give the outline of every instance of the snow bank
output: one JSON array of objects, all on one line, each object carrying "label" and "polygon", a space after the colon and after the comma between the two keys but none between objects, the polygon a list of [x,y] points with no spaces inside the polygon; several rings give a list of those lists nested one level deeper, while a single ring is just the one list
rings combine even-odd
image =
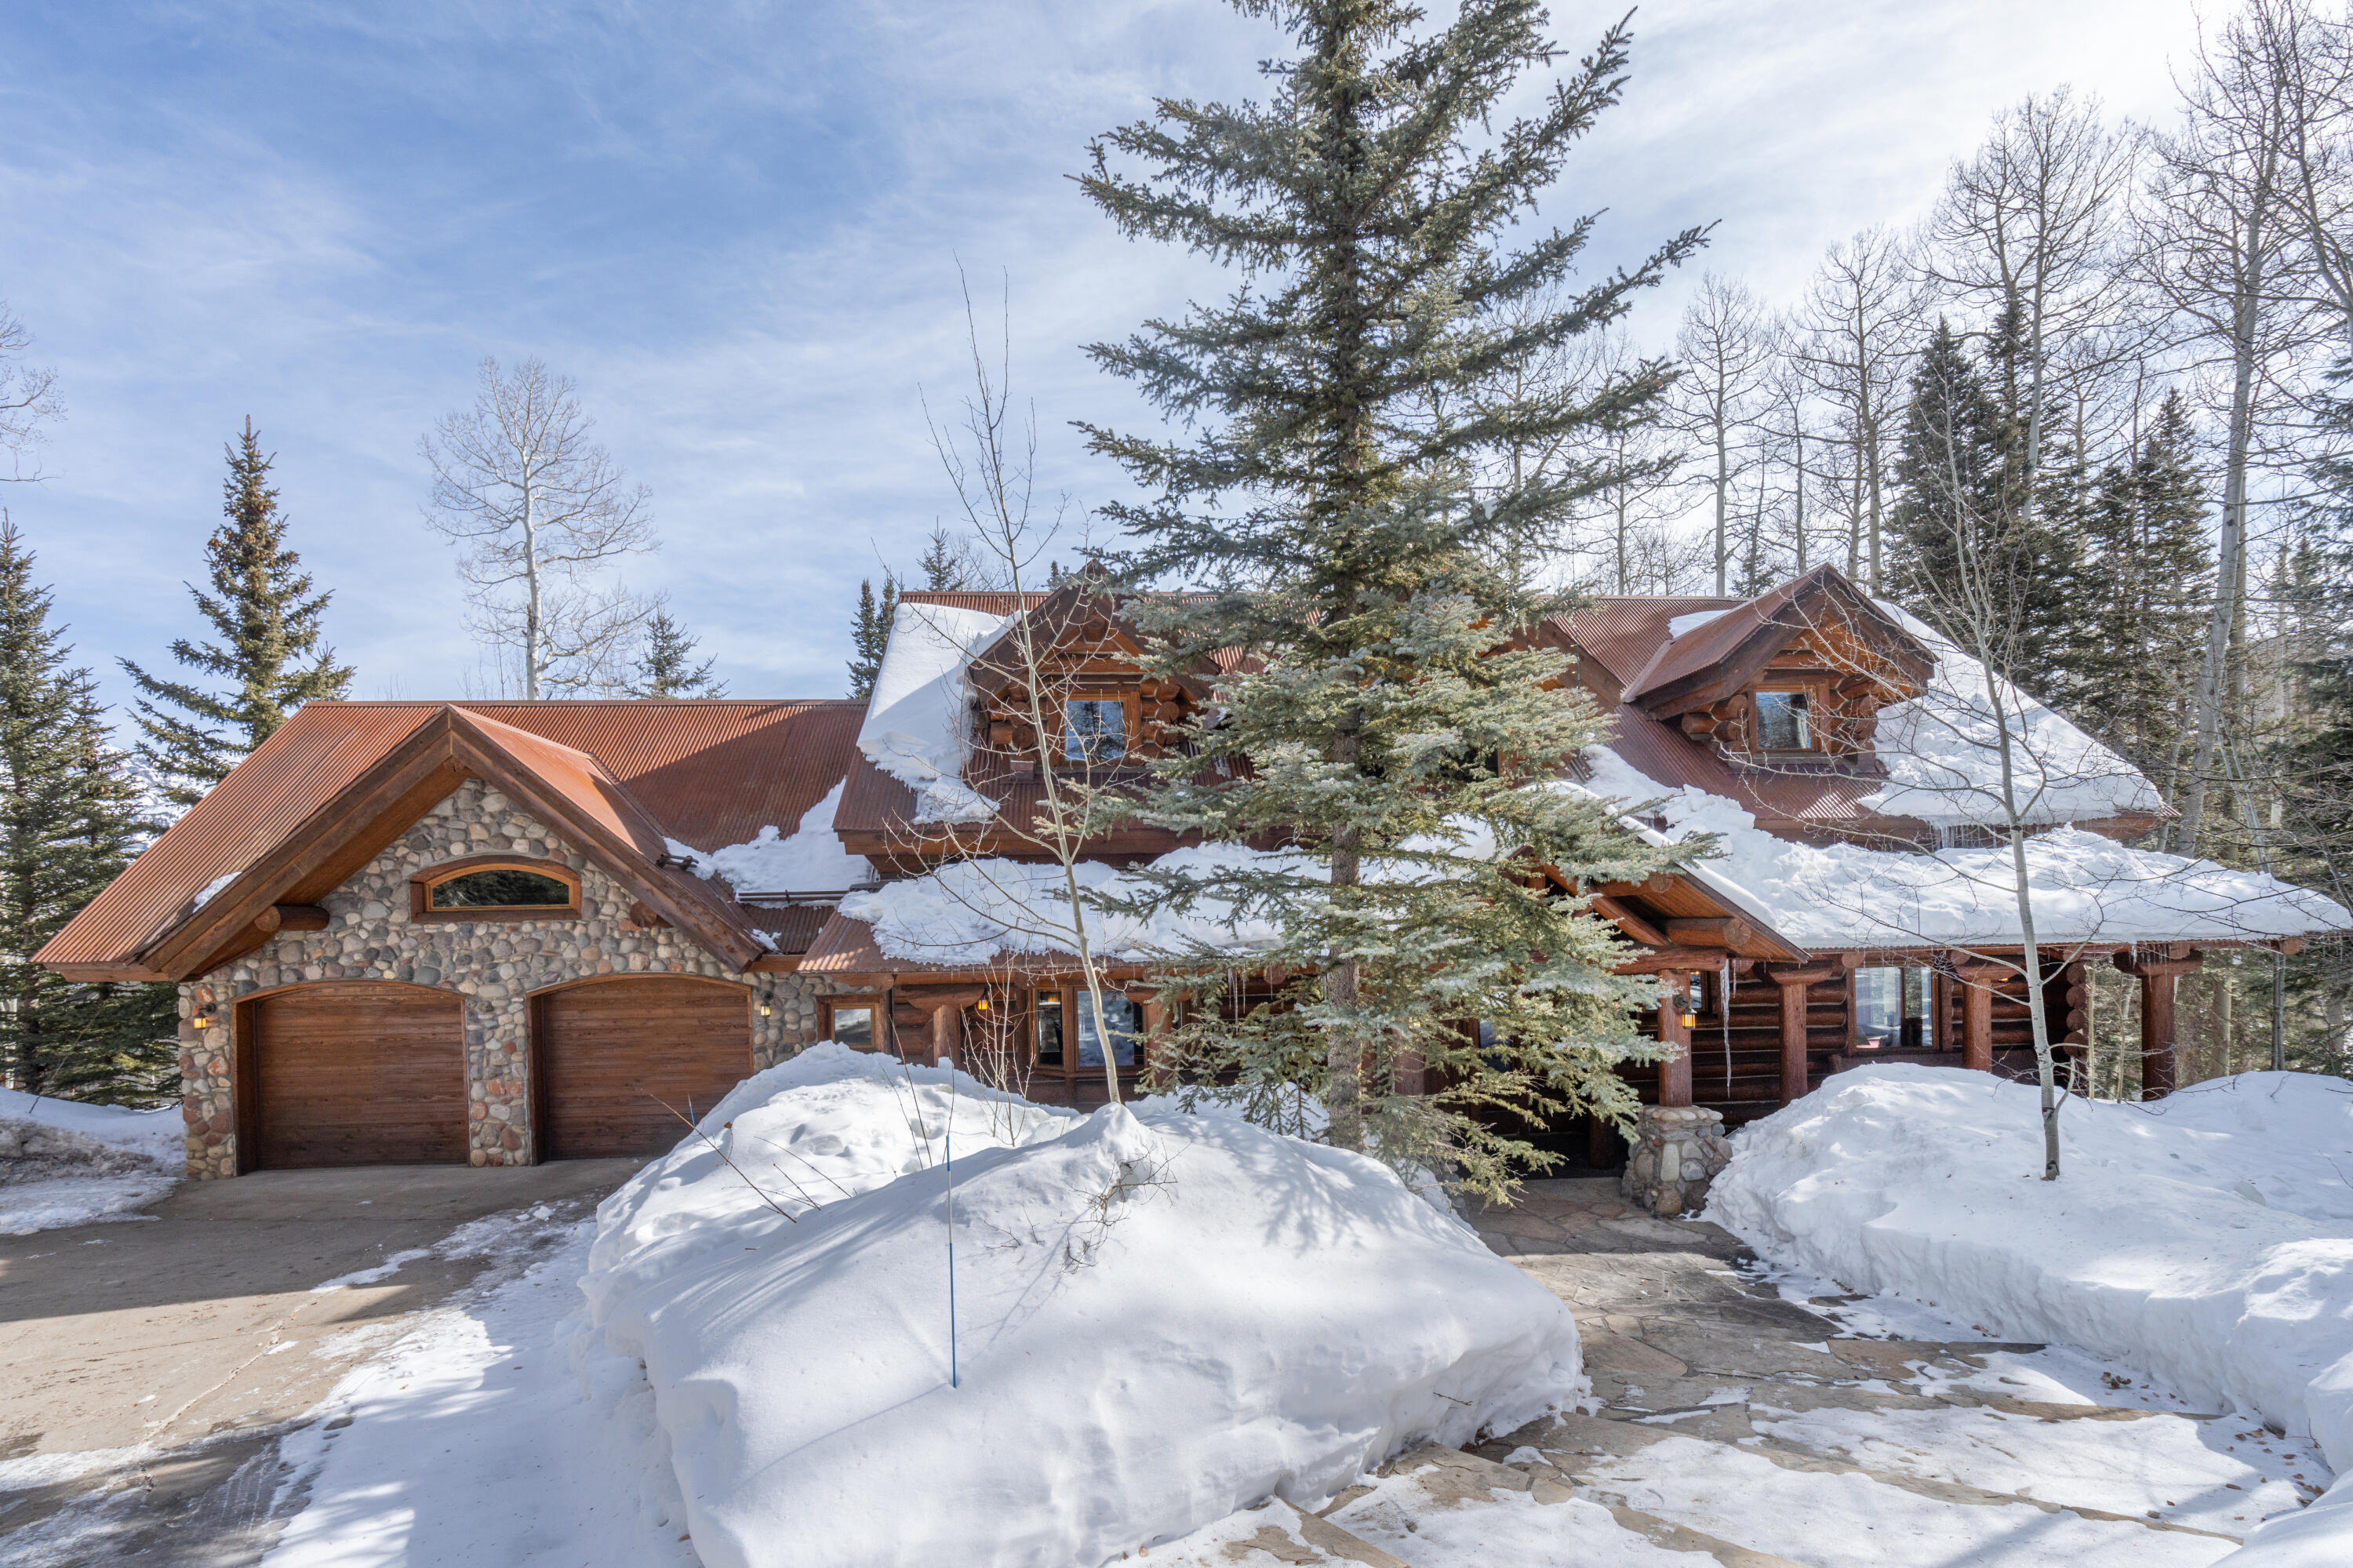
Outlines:
[{"label": "snow bank", "polygon": [[19,1119],[63,1128],[108,1146],[134,1152],[163,1165],[176,1166],[184,1155],[184,1121],[178,1103],[155,1109],[142,1110],[37,1096],[8,1088],[0,1088],[0,1118]]},{"label": "snow bank", "polygon": [[[1981,1075],[1897,1065],[1839,1074],[1819,1091],[1735,1134],[1733,1162],[1712,1190],[1706,1213],[1776,1262],[1834,1278],[1852,1290],[1912,1295],[2003,1334],[2095,1347],[2153,1371],[2197,1403],[2248,1410],[2315,1439],[2337,1471],[2353,1470],[2353,1085],[2303,1074],[2251,1074],[2200,1085],[2147,1106],[2073,1101],[2062,1110],[2063,1180],[2044,1183],[2036,1090]],[[2343,1520],[2327,1562],[2353,1562],[2353,1509],[2332,1498],[2331,1511]]]},{"label": "snow bank", "polygon": [[1008,617],[931,604],[899,604],[857,741],[860,753],[878,768],[917,791],[916,821],[983,821],[994,813],[995,806],[961,782],[969,693],[964,673],[968,661],[1007,624]]},{"label": "snow bank", "polygon": [[183,1161],[183,1120],[178,1105],[145,1111],[50,1098],[0,1087],[0,1234],[20,1234],[128,1217],[172,1192]]},{"label": "snow bank", "polygon": [[[698,1551],[711,1565],[1095,1563],[1187,1532],[1272,1495],[1312,1507],[1411,1441],[1463,1442],[1482,1427],[1507,1428],[1582,1393],[1574,1322],[1558,1300],[1375,1162],[1222,1118],[1113,1107],[1084,1118],[988,1090],[951,1069],[918,1068],[827,1044],[746,1082],[702,1123],[739,1170],[698,1135],[606,1201],[584,1290],[614,1350],[644,1360],[674,1454]],[[953,1225],[958,1387],[950,1387],[948,1138],[955,1141]]]},{"label": "snow bank", "polygon": [[[1699,863],[1738,886],[1780,934],[1804,946],[1835,947],[2017,943],[2021,938],[2009,849],[1949,849],[1930,853],[1875,850],[1842,843],[1821,848],[1781,839],[1757,828],[1754,816],[1730,800],[1691,787],[1671,789],[1645,777],[1602,746],[1585,752],[1592,791],[1630,807],[1658,800],[1670,842],[1707,832],[1718,835],[1722,858]],[[2029,878],[2039,938],[2046,942],[2264,938],[2353,927],[2353,915],[2324,895],[2256,873],[2120,844],[2099,835],[2064,827],[2038,833],[2027,844]]]},{"label": "snow bank", "polygon": [[1923,696],[1884,708],[1878,718],[1876,751],[1890,771],[1887,785],[1860,803],[1875,811],[1915,818],[1936,826],[2005,824],[1999,747],[2005,723],[2011,731],[2014,799],[2023,803],[2022,820],[2036,824],[2073,822],[2159,811],[2164,804],[2155,787],[2118,755],[1997,674],[1989,679],[1985,666],[1904,609],[1885,601],[1875,601],[1937,657],[1936,668]]}]

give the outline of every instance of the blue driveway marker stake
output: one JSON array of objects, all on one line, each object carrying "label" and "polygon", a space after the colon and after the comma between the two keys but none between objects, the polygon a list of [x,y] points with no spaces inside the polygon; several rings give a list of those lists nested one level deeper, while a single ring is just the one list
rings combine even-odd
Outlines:
[{"label": "blue driveway marker stake", "polygon": [[948,1307],[951,1349],[951,1388],[960,1388],[960,1377],[957,1364],[954,1275],[953,1153],[952,1114],[944,1134],[947,1183],[947,1235]]}]

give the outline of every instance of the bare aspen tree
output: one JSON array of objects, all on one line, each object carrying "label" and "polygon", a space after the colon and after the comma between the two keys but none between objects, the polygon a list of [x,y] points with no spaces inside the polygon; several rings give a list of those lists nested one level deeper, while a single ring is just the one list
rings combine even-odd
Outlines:
[{"label": "bare aspen tree", "polygon": [[[1075,953],[1084,983],[1085,1001],[1101,1045],[1109,1101],[1121,1102],[1117,1054],[1103,999],[1108,987],[1096,945],[1103,919],[1080,882],[1089,842],[1131,808],[1124,797],[1112,801],[1103,776],[1126,762],[1127,736],[1115,755],[1079,743],[1062,768],[1048,754],[1049,737],[1068,734],[1063,710],[1077,683],[1054,667],[1059,642],[1090,618],[1087,593],[1073,594],[1073,610],[1042,625],[1022,608],[1039,585],[1039,564],[1059,533],[1060,517],[1039,515],[1035,506],[1035,417],[1017,411],[1009,395],[1009,309],[1005,311],[995,367],[983,349],[967,284],[965,296],[973,385],[950,429],[931,421],[933,443],[979,551],[978,569],[1014,596],[1016,608],[995,646],[979,653],[1012,673],[1014,696],[1037,746],[1037,808],[1028,821],[1003,817],[953,831],[960,852],[988,889],[991,912],[1022,911],[1027,931]],[[1059,908],[1050,914],[1036,909],[1006,877],[993,874],[994,858],[965,842],[967,837],[1014,840],[1022,858],[1043,857],[1054,867]],[[970,736],[966,757],[978,756],[980,736]]]},{"label": "bare aspen tree", "polygon": [[0,301],[0,450],[10,459],[10,471],[0,480],[28,482],[41,478],[37,462],[26,471],[43,439],[40,425],[63,414],[62,400],[57,389],[55,370],[30,366],[23,361],[33,342],[28,328]]},{"label": "bare aspen tree", "polygon": [[1884,228],[1870,228],[1829,250],[1794,315],[1788,356],[1815,396],[1832,412],[1827,438],[1841,446],[1849,493],[1850,541],[1846,571],[1879,592],[1883,576],[1883,528],[1893,486],[1890,471],[1894,431],[1901,429],[1904,385],[1926,306],[1914,260],[1901,242]]},{"label": "bare aspen tree", "polygon": [[628,484],[604,448],[589,440],[593,422],[580,406],[575,383],[530,358],[503,372],[495,358],[482,360],[473,408],[444,416],[419,446],[434,474],[427,524],[465,550],[459,570],[469,586],[477,635],[507,661],[523,698],[615,689],[626,676],[622,662],[651,606],[609,577],[623,558],[657,548],[648,489]]},{"label": "bare aspen tree", "polygon": [[2256,54],[2263,76],[2278,82],[2282,196],[2307,249],[2308,267],[2320,301],[2335,318],[2340,356],[2353,356],[2353,10],[2327,15],[2308,0],[2250,0],[2241,20],[2246,46]]},{"label": "bare aspen tree", "polygon": [[2046,450],[2054,368],[2067,347],[2106,323],[2117,302],[2123,201],[2132,176],[2132,143],[2105,126],[2096,101],[2077,98],[2064,87],[1996,114],[1989,137],[1973,155],[1952,165],[1944,196],[1928,222],[1923,262],[1933,281],[1978,310],[2003,382],[2004,405],[2020,422],[2023,439],[2018,524],[2032,525]]},{"label": "bare aspen tree", "polygon": [[2170,847],[2193,854],[2204,826],[2210,784],[2222,741],[2226,661],[2245,597],[2250,471],[2260,407],[2276,365],[2306,339],[2311,316],[2298,273],[2307,260],[2284,188],[2284,126],[2290,111],[2288,86],[2243,16],[2203,46],[2180,88],[2184,110],[2176,129],[2148,138],[2154,165],[2139,224],[2145,276],[2177,317],[2198,363],[2221,379],[2224,433],[2222,505],[2217,551],[2216,595],[2193,704],[2194,735],[2186,790]]},{"label": "bare aspen tree", "polygon": [[1711,272],[1703,276],[1698,292],[1686,308],[1675,342],[1679,376],[1671,396],[1679,429],[1692,441],[1700,462],[1699,482],[1709,492],[1713,511],[1715,593],[1726,594],[1735,482],[1754,462],[1752,421],[1756,401],[1772,366],[1773,344],[1763,308],[1745,282]]}]

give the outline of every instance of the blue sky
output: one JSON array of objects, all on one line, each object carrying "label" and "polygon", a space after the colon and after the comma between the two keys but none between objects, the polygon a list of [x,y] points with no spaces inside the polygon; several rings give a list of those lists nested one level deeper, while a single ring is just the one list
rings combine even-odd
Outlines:
[{"label": "blue sky", "polygon": [[[1142,114],[1153,95],[1248,96],[1277,36],[1212,1],[654,5],[646,3],[81,4],[0,7],[0,295],[37,334],[33,360],[57,367],[69,414],[51,430],[43,484],[0,486],[0,500],[32,540],[79,651],[121,700],[116,655],[158,663],[169,639],[196,630],[184,590],[217,513],[222,443],[249,413],[272,450],[297,547],[335,599],[329,629],[365,697],[456,695],[474,664],[448,548],[418,520],[427,483],[417,440],[438,415],[468,403],[480,357],[535,355],[575,377],[613,456],[652,489],[666,548],[631,570],[638,587],[664,591],[739,695],[839,695],[857,580],[913,559],[953,501],[927,438],[920,395],[951,400],[963,387],[959,259],[987,297],[1009,281],[1017,391],[1036,403],[1043,478],[1081,510],[1123,494],[1121,476],[1082,452],[1068,419],[1142,420],[1124,388],[1094,374],[1078,347],[1225,286],[1190,258],[1121,241],[1070,185],[1090,134]],[[1641,7],[1629,97],[1574,161],[1546,217],[1607,208],[1593,260],[1613,265],[1689,223],[1722,220],[1706,263],[1779,297],[1796,289],[1825,247],[1867,223],[1914,218],[1997,106],[2067,81],[2131,115],[2168,111],[2168,66],[2194,42],[2193,11],[2168,0],[1661,0]],[[1556,4],[1555,34],[1580,53],[1618,9]],[[1680,283],[1638,312],[1637,336],[1671,335]]]}]

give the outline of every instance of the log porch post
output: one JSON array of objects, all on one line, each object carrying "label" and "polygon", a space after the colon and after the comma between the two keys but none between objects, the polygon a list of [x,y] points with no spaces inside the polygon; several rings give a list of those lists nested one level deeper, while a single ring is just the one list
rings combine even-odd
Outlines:
[{"label": "log porch post", "polygon": [[1780,1086],[1779,1103],[1785,1107],[1809,1092],[1810,1080],[1809,1010],[1811,984],[1833,978],[1840,970],[1831,967],[1816,967],[1792,970],[1767,970],[1768,976],[1779,988]]},{"label": "log porch post", "polygon": [[1962,1005],[1963,1021],[1962,1053],[1964,1068],[1989,1073],[1993,1070],[1992,1023],[1993,985],[1999,971],[1980,969],[1960,970],[1963,984]]},{"label": "log porch post", "polygon": [[2112,961],[2118,969],[2139,979],[2141,1001],[2142,1077],[2141,1097],[2146,1100],[2162,1097],[2177,1087],[2175,983],[2179,974],[2197,971],[2202,965],[2203,953],[2178,945],[2144,959],[2123,949],[2114,953]]},{"label": "log porch post", "polygon": [[1694,1097],[1689,1032],[1683,1023],[1683,1011],[1689,1001],[1689,972],[1669,969],[1660,973],[1661,989],[1657,1038],[1674,1048],[1672,1057],[1660,1065],[1658,1105],[1664,1107],[1688,1107],[1694,1104]]},{"label": "log porch post", "polygon": [[962,1066],[962,1020],[960,1005],[943,1005],[932,1009],[932,1035],[933,1061],[935,1065],[944,1056],[954,1057]]}]

